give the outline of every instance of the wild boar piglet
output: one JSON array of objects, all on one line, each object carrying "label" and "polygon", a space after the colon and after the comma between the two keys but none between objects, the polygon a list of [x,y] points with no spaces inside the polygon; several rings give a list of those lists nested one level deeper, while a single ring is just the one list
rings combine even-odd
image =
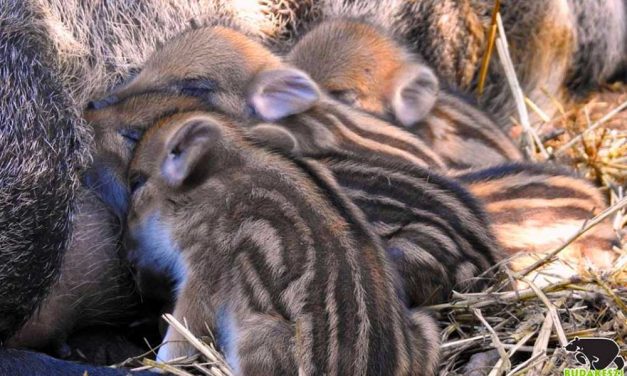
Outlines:
[{"label": "wild boar piglet", "polygon": [[522,160],[522,154],[512,140],[502,132],[490,117],[467,99],[441,87],[440,82],[429,66],[422,62],[418,56],[412,54],[384,30],[363,22],[351,20],[335,20],[322,23],[304,36],[293,48],[286,58],[288,62],[305,71],[325,90],[332,96],[350,105],[395,121],[416,135],[430,146],[443,159],[447,166],[455,168],[480,167],[512,160]]},{"label": "wild boar piglet", "polygon": [[[312,374],[350,375],[383,374],[433,374],[438,352],[437,330],[433,320],[424,314],[407,312],[395,292],[393,274],[380,243],[368,230],[359,211],[344,197],[330,175],[314,161],[295,162],[255,146],[246,139],[242,127],[219,115],[193,112],[167,118],[148,131],[138,146],[130,168],[131,204],[126,237],[130,260],[141,273],[145,271],[168,276],[177,282],[174,317],[186,323],[195,335],[207,335],[206,327],[216,334],[218,345],[237,374],[255,375]],[[170,327],[157,357],[164,361],[192,353],[195,349]]]}]

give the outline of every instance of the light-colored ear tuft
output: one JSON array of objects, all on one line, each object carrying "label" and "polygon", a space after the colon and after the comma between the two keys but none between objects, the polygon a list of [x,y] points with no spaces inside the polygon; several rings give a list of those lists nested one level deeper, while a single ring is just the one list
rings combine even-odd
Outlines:
[{"label": "light-colored ear tuft", "polygon": [[259,124],[249,130],[249,135],[252,140],[266,146],[291,153],[293,153],[298,150],[298,141],[291,132],[280,126],[272,124]]},{"label": "light-colored ear tuft", "polygon": [[419,64],[414,64],[409,67],[404,69],[396,78],[396,82],[391,100],[391,105],[396,119],[403,125],[407,127],[412,126],[425,118],[433,108],[437,100],[439,89],[439,82],[435,74],[429,67]]},{"label": "light-colored ear tuft", "polygon": [[264,71],[258,75],[251,87],[249,93],[249,102],[252,106],[257,116],[264,121],[275,121],[296,114],[303,112],[309,109],[317,103],[320,97],[320,92],[318,87],[307,74],[299,70],[291,68],[283,68]]},{"label": "light-colored ear tuft", "polygon": [[173,134],[169,138],[166,143],[166,147],[167,153],[161,165],[161,173],[163,178],[170,186],[175,187],[181,186],[186,179],[195,172],[199,166],[204,164],[198,162],[212,151],[212,146],[221,138],[222,132],[218,124],[214,123],[210,119],[198,118],[194,118],[183,122]]}]

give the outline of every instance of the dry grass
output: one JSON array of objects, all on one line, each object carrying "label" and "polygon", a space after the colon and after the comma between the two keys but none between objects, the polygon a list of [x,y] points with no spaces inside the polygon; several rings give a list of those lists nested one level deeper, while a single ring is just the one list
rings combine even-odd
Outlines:
[{"label": "dry grass", "polygon": [[[486,374],[560,374],[563,367],[576,368],[574,357],[559,347],[576,336],[597,336],[615,339],[627,353],[626,335],[627,295],[627,281],[624,261],[620,270],[602,275],[592,273],[588,276],[568,279],[541,289],[532,284],[530,288],[515,292],[502,292],[467,294],[459,294],[452,303],[436,307],[445,326],[443,332],[443,355],[446,360],[441,366],[441,374],[468,374],[475,370]],[[489,361],[491,353],[500,346],[507,356],[499,355],[497,364]],[[485,321],[477,320],[476,310],[481,312]]]},{"label": "dry grass", "polygon": [[546,125],[548,129],[563,130],[556,138],[547,137],[546,142],[547,147],[554,150],[553,155],[561,163],[572,165],[584,176],[589,178],[619,197],[627,184],[627,85],[616,84],[606,87],[586,100],[573,104],[569,110],[558,116]]}]

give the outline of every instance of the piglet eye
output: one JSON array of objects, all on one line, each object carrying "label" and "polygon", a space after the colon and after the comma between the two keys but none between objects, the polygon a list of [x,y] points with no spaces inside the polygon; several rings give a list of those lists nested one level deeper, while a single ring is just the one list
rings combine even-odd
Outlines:
[{"label": "piglet eye", "polygon": [[170,152],[171,157],[175,158],[180,156],[181,152],[181,151],[178,146],[176,147],[174,147]]},{"label": "piglet eye", "polygon": [[353,105],[357,100],[357,94],[355,91],[351,90],[333,90],[329,92],[329,94],[336,99],[341,102],[348,105]]},{"label": "piglet eye", "polygon": [[129,178],[131,196],[133,194],[146,183],[146,179],[145,175],[138,173],[131,175],[130,180]]},{"label": "piglet eye", "polygon": [[134,144],[138,143],[144,133],[141,130],[137,129],[120,129],[119,133],[126,141],[132,144]]},{"label": "piglet eye", "polygon": [[208,79],[200,78],[198,79],[189,79],[183,80],[180,84],[180,93],[183,95],[196,97],[205,99],[209,99],[210,95],[216,90],[216,83]]}]

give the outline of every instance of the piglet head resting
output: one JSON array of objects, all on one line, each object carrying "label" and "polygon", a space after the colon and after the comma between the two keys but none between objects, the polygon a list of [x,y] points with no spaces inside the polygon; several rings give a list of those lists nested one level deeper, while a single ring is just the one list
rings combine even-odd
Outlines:
[{"label": "piglet head resting", "polygon": [[304,36],[293,48],[287,56],[287,61],[311,75],[312,79],[333,97],[338,100],[359,109],[382,116],[394,118],[402,125],[409,127],[423,120],[431,111],[435,104],[439,90],[439,82],[433,71],[416,56],[411,54],[391,36],[385,31],[368,23],[352,20],[333,20],[322,23]]},{"label": "piglet head resting", "polygon": [[223,27],[207,27],[189,31],[174,38],[153,53],[137,76],[110,95],[118,101],[128,97],[151,92],[161,92],[194,97],[204,102],[207,110],[214,110],[239,119],[256,118],[266,121],[273,121],[308,110],[318,102],[320,95],[317,85],[302,71],[289,67],[258,42],[235,30]]},{"label": "piglet head resting", "polygon": [[125,238],[128,259],[135,268],[140,292],[151,294],[155,286],[155,281],[170,281],[174,284],[172,294],[176,292],[185,282],[188,273],[185,258],[181,251],[180,240],[173,236],[175,221],[171,220],[178,214],[184,213],[188,195],[199,189],[203,189],[203,185],[215,171],[219,171],[225,165],[238,162],[226,160],[223,156],[226,145],[223,141],[224,128],[219,119],[205,114],[187,113],[166,118],[148,131],[137,147],[129,172],[130,207]]}]

